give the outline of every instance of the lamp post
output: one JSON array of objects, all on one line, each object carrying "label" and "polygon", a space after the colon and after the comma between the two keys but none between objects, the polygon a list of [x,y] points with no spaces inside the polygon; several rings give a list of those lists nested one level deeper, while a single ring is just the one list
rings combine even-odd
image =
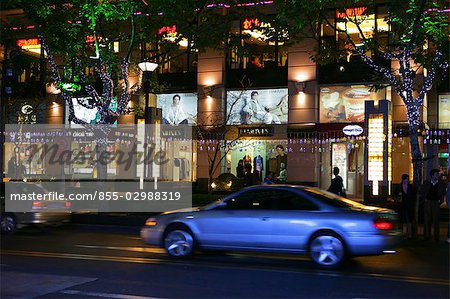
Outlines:
[{"label": "lamp post", "polygon": [[145,105],[144,110],[145,126],[144,137],[145,135],[144,150],[144,164],[143,179],[145,180],[147,176],[148,170],[149,165],[146,164],[147,160],[147,156],[148,148],[147,142],[149,134],[147,127],[148,124],[150,124],[150,109],[149,104],[150,82],[150,78],[153,71],[157,68],[158,64],[151,62],[147,60],[144,60],[137,65],[143,73],[143,91],[145,95]]}]

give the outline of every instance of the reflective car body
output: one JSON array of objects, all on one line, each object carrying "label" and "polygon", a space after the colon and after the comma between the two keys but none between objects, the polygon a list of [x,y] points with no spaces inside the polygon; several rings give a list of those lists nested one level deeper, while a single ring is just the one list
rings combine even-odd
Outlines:
[{"label": "reflective car body", "polygon": [[146,226],[141,229],[141,236],[146,243],[162,247],[172,256],[186,256],[191,254],[194,248],[225,250],[243,250],[288,253],[309,253],[314,262],[323,267],[333,268],[342,264],[346,257],[368,255],[375,255],[392,252],[399,240],[400,233],[396,226],[397,215],[392,210],[366,206],[315,188],[283,185],[260,186],[248,187],[206,207],[167,212],[147,220]]},{"label": "reflective car body", "polygon": [[[71,215],[68,203],[63,201],[24,201],[20,203],[20,205],[24,212],[9,212],[5,211],[5,199],[3,194],[1,200],[0,227],[0,231],[5,234],[12,234],[20,227],[28,225],[38,225],[45,226],[61,224],[70,220]],[[33,193],[40,194],[44,194],[48,192],[41,184],[37,183],[15,182],[8,182],[9,193],[24,194],[29,194]]]}]

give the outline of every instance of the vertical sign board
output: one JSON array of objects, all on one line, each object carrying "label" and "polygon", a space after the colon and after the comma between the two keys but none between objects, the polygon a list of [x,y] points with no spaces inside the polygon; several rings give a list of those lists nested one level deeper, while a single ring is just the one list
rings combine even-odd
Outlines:
[{"label": "vertical sign board", "polygon": [[364,197],[368,199],[385,201],[391,192],[392,170],[392,132],[391,105],[389,101],[385,100],[381,100],[376,108],[373,101],[365,101],[365,125],[367,129],[365,159],[364,192]]},{"label": "vertical sign board", "polygon": [[347,171],[348,169],[347,164],[347,143],[333,143],[332,146],[332,172],[335,166],[339,168],[339,175],[342,177],[345,190],[348,190],[347,183]]}]

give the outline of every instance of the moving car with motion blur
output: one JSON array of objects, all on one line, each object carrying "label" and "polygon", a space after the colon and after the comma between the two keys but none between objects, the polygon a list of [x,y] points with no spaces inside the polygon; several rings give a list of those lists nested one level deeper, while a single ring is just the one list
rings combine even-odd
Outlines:
[{"label": "moving car with motion blur", "polygon": [[346,259],[356,256],[375,255],[394,253],[401,234],[397,227],[397,214],[391,210],[363,205],[316,188],[284,185],[261,185],[243,189],[209,205],[199,208],[187,209],[162,213],[156,217],[149,218],[141,231],[141,237],[146,243],[165,248],[166,252],[172,257],[187,257],[193,254],[195,249],[253,251],[308,254],[314,263],[323,268],[335,268],[341,266]]},{"label": "moving car with motion blur", "polygon": [[[24,226],[33,225],[42,228],[59,225],[69,221],[71,216],[70,209],[70,202],[64,201],[26,201],[16,202],[20,205],[22,212],[7,212],[5,208],[5,194],[1,194],[0,227],[1,234],[13,234],[20,228]],[[47,194],[48,192],[40,183],[14,182],[7,182],[8,194],[12,194],[26,195],[34,193],[37,194]],[[1,188],[5,188],[4,184]]]}]

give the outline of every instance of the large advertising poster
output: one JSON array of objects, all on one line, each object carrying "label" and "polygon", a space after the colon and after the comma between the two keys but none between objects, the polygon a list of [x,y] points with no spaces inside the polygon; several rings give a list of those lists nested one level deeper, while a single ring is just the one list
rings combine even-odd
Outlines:
[{"label": "large advertising poster", "polygon": [[254,90],[256,89],[245,90],[227,91],[227,124],[231,125],[252,124],[286,124],[288,121],[288,88],[282,88],[280,89],[264,89]]},{"label": "large advertising poster", "polygon": [[369,86],[359,85],[353,86],[329,86],[320,88],[320,122],[324,123],[337,122],[364,122],[365,100],[382,100],[384,99],[391,100],[391,88],[389,87],[376,91],[371,91]]},{"label": "large advertising poster", "polygon": [[167,124],[176,126],[182,124],[195,124],[197,115],[197,103],[198,99],[196,93],[173,93],[169,94],[157,94],[157,107],[162,109],[163,124]]},{"label": "large advertising poster", "polygon": [[446,128],[446,129],[450,128],[450,94],[446,94],[444,95],[439,95],[439,128]]}]

